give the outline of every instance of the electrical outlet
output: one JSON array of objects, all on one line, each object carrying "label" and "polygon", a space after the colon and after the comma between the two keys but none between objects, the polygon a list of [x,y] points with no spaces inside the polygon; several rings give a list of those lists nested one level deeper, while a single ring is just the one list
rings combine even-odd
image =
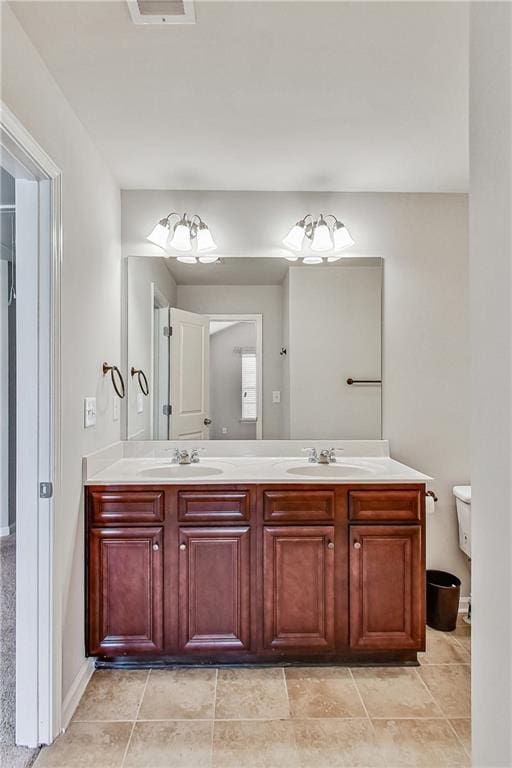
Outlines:
[{"label": "electrical outlet", "polygon": [[137,396],[136,407],[137,405],[137,414],[142,414],[144,409],[144,404],[143,397],[142,393],[138,393]]},{"label": "electrical outlet", "polygon": [[118,421],[120,417],[120,401],[118,397],[114,395],[113,400],[113,419],[114,421]]},{"label": "electrical outlet", "polygon": [[96,397],[88,397],[84,399],[84,427],[87,428],[92,427],[96,425]]},{"label": "electrical outlet", "polygon": [[276,404],[281,402],[281,392],[279,391],[273,391],[272,394],[272,402]]}]

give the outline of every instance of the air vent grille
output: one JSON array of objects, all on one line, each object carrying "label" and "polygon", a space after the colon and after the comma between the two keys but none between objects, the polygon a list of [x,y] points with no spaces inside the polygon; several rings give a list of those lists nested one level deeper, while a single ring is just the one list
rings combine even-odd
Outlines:
[{"label": "air vent grille", "polygon": [[193,0],[127,0],[128,6],[132,20],[135,24],[150,25],[187,24],[195,24],[195,14]]}]

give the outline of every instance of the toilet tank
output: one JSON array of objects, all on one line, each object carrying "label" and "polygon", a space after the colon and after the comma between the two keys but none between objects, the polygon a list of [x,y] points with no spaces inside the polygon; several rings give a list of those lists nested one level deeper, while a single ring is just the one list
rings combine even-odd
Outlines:
[{"label": "toilet tank", "polygon": [[454,486],[453,491],[456,501],[457,516],[458,520],[459,540],[459,547],[470,559],[471,555],[471,486]]}]

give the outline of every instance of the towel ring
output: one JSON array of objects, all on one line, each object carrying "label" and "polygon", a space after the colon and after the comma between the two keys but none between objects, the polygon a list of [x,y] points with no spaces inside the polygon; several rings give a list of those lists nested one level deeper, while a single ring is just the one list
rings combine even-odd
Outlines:
[{"label": "towel ring", "polygon": [[149,395],[149,387],[146,375],[142,369],[135,369],[133,366],[131,369],[131,374],[132,378],[137,374],[138,383],[142,393],[145,397]]},{"label": "towel ring", "polygon": [[122,400],[125,396],[125,385],[123,377],[118,367],[114,365],[110,365],[107,363],[103,363],[103,375],[106,375],[110,370],[111,379],[113,387],[118,397]]}]

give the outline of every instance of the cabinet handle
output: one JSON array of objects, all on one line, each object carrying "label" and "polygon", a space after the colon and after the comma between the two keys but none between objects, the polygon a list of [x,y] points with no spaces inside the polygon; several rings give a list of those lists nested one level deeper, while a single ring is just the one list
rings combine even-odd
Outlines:
[{"label": "cabinet handle", "polygon": [[182,551],[186,550],[186,545],[187,544],[183,543],[179,545],[179,549]]},{"label": "cabinet handle", "polygon": [[355,549],[360,549],[361,547],[361,543],[357,541],[353,543],[355,544],[353,545]]},{"label": "cabinet handle", "polygon": [[334,543],[335,542],[329,541],[327,545],[328,549],[334,549],[335,546]]},{"label": "cabinet handle", "polygon": [[154,551],[158,551],[159,549],[159,544],[155,543],[154,545],[153,543],[153,549]]}]

